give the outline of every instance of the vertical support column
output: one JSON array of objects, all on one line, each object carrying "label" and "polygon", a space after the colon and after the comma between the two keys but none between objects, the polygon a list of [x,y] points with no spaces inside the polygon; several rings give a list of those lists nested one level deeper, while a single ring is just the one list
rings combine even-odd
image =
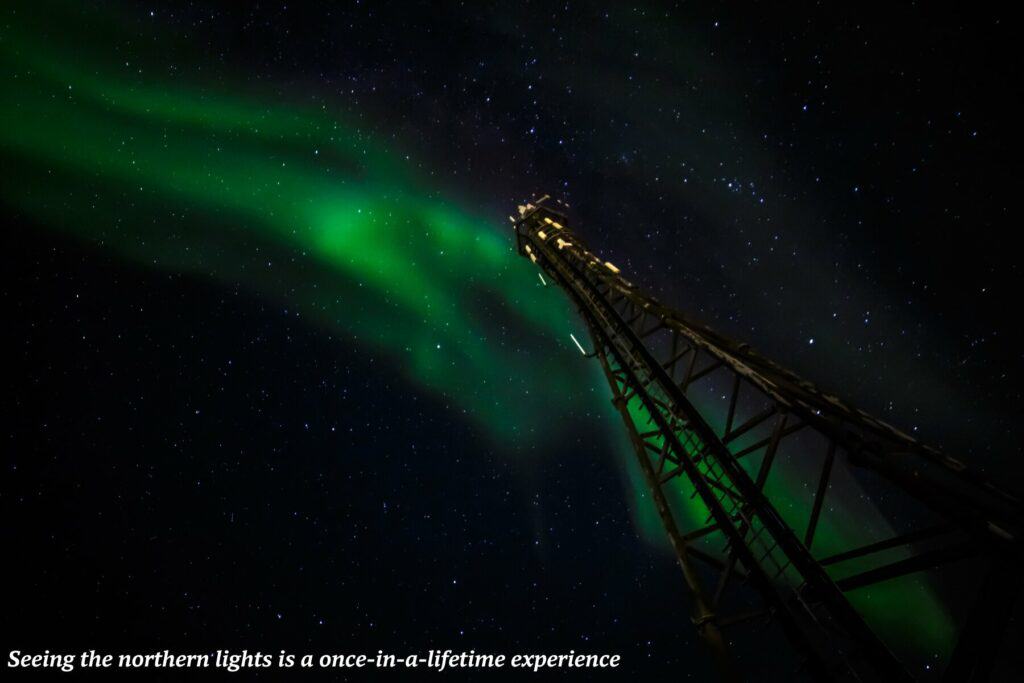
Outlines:
[{"label": "vertical support column", "polygon": [[591,337],[599,360],[613,394],[612,402],[626,426],[629,437],[648,488],[683,573],[686,584],[692,597],[693,613],[692,619],[702,641],[711,652],[721,679],[729,682],[740,680],[731,660],[725,640],[716,621],[716,615],[710,605],[706,594],[687,553],[687,543],[680,533],[663,491],[646,453],[646,449],[629,414],[627,402],[609,365],[604,347],[596,335],[591,330]]}]

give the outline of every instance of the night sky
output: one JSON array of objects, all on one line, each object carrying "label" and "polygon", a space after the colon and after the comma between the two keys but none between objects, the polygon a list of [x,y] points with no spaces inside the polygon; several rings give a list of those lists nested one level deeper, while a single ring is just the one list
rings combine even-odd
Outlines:
[{"label": "night sky", "polygon": [[[620,677],[636,674],[705,680],[712,668],[692,633],[683,582],[637,485],[627,441],[596,362],[582,360],[568,335],[585,329],[560,292],[541,287],[530,264],[516,255],[507,217],[519,203],[546,192],[570,202],[577,231],[637,284],[895,425],[968,462],[1011,489],[1024,490],[1016,428],[1023,407],[1021,307],[1018,37],[999,8],[925,3],[866,9],[857,4],[613,3],[56,3],[6,2],[0,12],[0,198],[4,219],[2,304],[7,312],[2,494],[6,578],[4,654],[11,649],[390,651],[460,650],[621,652]],[[794,664],[767,634],[739,656],[770,680],[786,680]],[[933,644],[922,638],[913,672],[927,676]]]}]

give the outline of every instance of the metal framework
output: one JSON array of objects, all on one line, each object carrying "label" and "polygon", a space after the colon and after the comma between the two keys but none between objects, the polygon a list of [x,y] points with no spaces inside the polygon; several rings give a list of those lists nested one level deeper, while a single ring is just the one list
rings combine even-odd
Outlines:
[{"label": "metal framework", "polygon": [[[726,680],[738,677],[725,630],[755,619],[778,624],[799,656],[805,673],[822,680],[913,680],[906,668],[847,598],[849,591],[967,558],[978,558],[986,569],[978,575],[974,601],[942,680],[986,680],[1021,586],[1022,508],[1020,501],[956,460],[825,392],[752,350],[644,294],[612,264],[597,257],[570,228],[564,205],[546,196],[520,208],[513,220],[518,251],[565,291],[578,308],[590,332],[594,352],[603,369],[692,598],[693,621]],[[836,487],[864,480],[887,491],[883,501],[902,495],[913,508],[889,506],[908,519],[904,532],[882,524],[887,537],[825,556],[812,550]],[[805,519],[784,518],[766,485],[783,454],[813,473]],[[692,497],[707,515],[702,523],[683,529],[675,500],[682,490]],[[730,595],[739,592],[755,596],[754,604],[729,614]],[[867,523],[865,535],[878,534],[880,525]]]}]

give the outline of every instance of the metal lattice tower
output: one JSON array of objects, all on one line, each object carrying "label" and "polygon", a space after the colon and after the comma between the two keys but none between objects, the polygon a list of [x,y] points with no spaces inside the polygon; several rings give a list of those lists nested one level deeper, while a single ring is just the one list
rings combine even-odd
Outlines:
[{"label": "metal lattice tower", "polygon": [[[692,602],[693,621],[726,680],[739,677],[729,652],[730,629],[756,620],[779,625],[801,660],[803,672],[819,680],[913,680],[905,667],[848,598],[850,591],[971,557],[978,562],[972,605],[945,669],[944,681],[987,680],[1021,586],[1022,508],[1020,501],[956,460],[825,392],[752,350],[644,294],[611,263],[598,258],[569,227],[564,205],[546,196],[520,208],[513,220],[518,250],[567,293],[588,326],[595,356],[602,366],[659,515],[681,567]],[[823,555],[813,547],[835,486],[864,479],[885,491],[884,499],[904,498],[914,514],[906,514],[905,529],[877,540]],[[766,485],[784,452],[813,474],[804,517],[796,525],[791,514],[784,518]],[[702,523],[683,529],[671,498],[682,490],[699,502],[707,516]],[[739,591],[755,598],[751,607],[729,613],[730,595]]]}]

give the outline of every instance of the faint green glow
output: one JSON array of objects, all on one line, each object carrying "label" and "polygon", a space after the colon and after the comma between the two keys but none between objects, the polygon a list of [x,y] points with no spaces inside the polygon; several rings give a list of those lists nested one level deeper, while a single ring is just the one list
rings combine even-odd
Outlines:
[{"label": "faint green glow", "polygon": [[[956,629],[944,605],[935,596],[926,577],[911,575],[849,592],[848,597],[870,623],[891,643],[923,653],[945,656],[952,650]],[[851,501],[848,495],[838,501],[833,493],[832,503],[841,509],[857,506],[854,514],[824,513],[819,520],[814,548],[814,556],[824,557],[880,539],[870,537],[864,528],[887,529],[887,535],[895,535],[880,513],[873,506]],[[788,525],[794,529],[806,529],[812,500],[793,468],[777,460],[765,485],[765,492]],[[701,528],[711,522],[709,510],[695,491],[688,478],[676,477],[664,490],[681,530]],[[642,474],[634,460],[630,465],[630,478],[638,504],[635,519],[640,526],[644,537],[655,542],[665,538],[662,523],[650,501]],[[628,404],[630,416],[640,433],[648,430],[648,415],[639,397],[633,397]],[[840,564],[843,577],[874,567],[873,561],[861,559]],[[760,458],[749,457],[740,461],[750,476],[755,477]],[[752,435],[736,440],[732,446],[737,452],[756,440]],[[906,551],[896,550],[886,556],[885,561],[890,562],[907,557]],[[715,417],[715,411],[705,407],[701,413]],[[658,437],[650,442],[659,449],[663,440]],[[729,478],[722,475],[720,481],[729,486]],[[716,416],[724,425],[724,416]],[[696,456],[696,447],[688,452]],[[690,442],[684,442],[684,447],[690,448]]]}]

